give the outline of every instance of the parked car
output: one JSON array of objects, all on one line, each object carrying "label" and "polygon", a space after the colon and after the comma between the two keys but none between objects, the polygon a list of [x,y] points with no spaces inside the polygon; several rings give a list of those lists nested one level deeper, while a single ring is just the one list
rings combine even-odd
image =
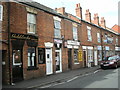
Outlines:
[{"label": "parked car", "polygon": [[109,68],[118,68],[116,67],[120,66],[120,56],[116,55],[112,56],[105,57],[102,61],[101,60],[100,66],[102,69]]}]

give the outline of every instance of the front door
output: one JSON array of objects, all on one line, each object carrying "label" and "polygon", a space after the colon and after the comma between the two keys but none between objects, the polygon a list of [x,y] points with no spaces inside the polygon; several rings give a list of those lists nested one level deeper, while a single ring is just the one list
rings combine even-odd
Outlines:
[{"label": "front door", "polygon": [[68,49],[68,69],[72,69],[72,49]]},{"label": "front door", "polygon": [[86,51],[85,50],[83,51],[84,55],[84,67],[87,67],[86,63],[87,63],[86,59],[87,61],[86,56]]},{"label": "front door", "polygon": [[52,58],[52,49],[46,49],[46,74],[48,75],[53,73]]},{"label": "front door", "polygon": [[12,72],[13,82],[17,82],[18,81],[23,80],[23,74],[22,61],[22,50],[20,50],[16,49],[18,50],[13,50],[13,61]]},{"label": "front door", "polygon": [[62,67],[61,54],[61,50],[55,50],[55,55],[56,67],[56,73],[61,72],[62,72]]},{"label": "front door", "polygon": [[94,63],[96,67],[98,64],[97,55],[97,51],[94,51]]}]

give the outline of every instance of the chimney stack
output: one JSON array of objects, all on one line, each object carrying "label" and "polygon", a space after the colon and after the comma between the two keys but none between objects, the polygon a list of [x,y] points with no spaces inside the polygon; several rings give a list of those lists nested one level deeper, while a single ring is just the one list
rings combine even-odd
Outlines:
[{"label": "chimney stack", "polygon": [[85,19],[86,21],[91,22],[91,12],[90,14],[89,9],[86,10]]},{"label": "chimney stack", "polygon": [[106,28],[106,23],[104,17],[101,17],[101,25],[100,23],[101,27]]},{"label": "chimney stack", "polygon": [[77,4],[76,5],[76,10],[75,8],[76,12],[76,16],[77,16],[82,19],[82,7],[80,7],[80,3],[79,3]]},{"label": "chimney stack", "polygon": [[65,15],[65,7],[60,7],[62,8],[55,8],[55,10],[59,13],[63,15]]},{"label": "chimney stack", "polygon": [[94,18],[93,23],[97,25],[99,25],[99,17],[97,12],[95,15],[94,13]]}]

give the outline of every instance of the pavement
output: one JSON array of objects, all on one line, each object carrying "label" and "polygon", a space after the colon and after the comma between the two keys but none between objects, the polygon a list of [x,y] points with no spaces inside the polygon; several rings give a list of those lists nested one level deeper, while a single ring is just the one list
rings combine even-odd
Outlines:
[{"label": "pavement", "polygon": [[25,80],[18,82],[17,82],[12,85],[2,85],[2,89],[11,88],[35,88],[39,87],[53,83],[57,82],[61,82],[61,81],[66,79],[70,79],[74,77],[80,75],[78,76],[82,75],[94,72],[100,69],[99,66],[95,66],[95,67],[86,68],[82,68],[73,70],[70,70],[63,72],[51,75],[41,77],[37,78],[29,79],[30,80]]}]

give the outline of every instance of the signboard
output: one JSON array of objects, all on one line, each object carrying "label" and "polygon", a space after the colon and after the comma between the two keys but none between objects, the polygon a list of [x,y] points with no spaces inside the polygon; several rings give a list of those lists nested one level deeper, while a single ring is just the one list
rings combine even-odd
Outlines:
[{"label": "signboard", "polygon": [[79,49],[78,54],[78,60],[81,61],[82,61],[83,54],[81,49],[80,51]]},{"label": "signboard", "polygon": [[18,39],[31,40],[38,40],[38,37],[33,35],[22,34],[16,33],[11,33],[11,38],[14,39]]}]

